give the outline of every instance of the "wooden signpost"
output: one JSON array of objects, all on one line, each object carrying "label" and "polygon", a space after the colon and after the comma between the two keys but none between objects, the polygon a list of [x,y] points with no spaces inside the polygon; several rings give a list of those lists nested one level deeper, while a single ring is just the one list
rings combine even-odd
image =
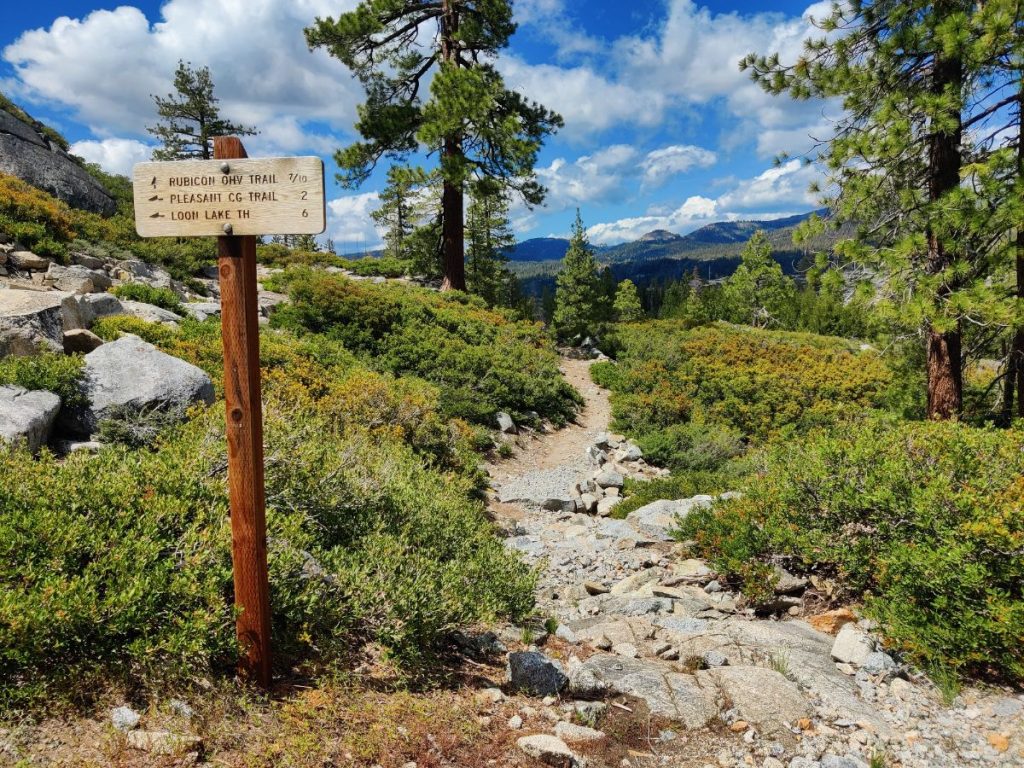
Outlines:
[{"label": "wooden signpost", "polygon": [[270,613],[268,580],[256,266],[256,236],[268,234],[318,234],[325,230],[324,173],[322,161],[317,157],[248,159],[242,143],[235,137],[219,137],[214,140],[214,159],[145,163],[135,166],[133,184],[137,232],[143,237],[217,236],[224,363],[229,488],[235,601],[239,611],[235,629],[244,653],[240,666],[242,673],[267,688],[271,681]]}]

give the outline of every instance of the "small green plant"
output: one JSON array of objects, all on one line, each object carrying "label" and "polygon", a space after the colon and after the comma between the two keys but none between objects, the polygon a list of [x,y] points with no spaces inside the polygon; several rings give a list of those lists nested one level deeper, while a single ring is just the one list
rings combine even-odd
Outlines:
[{"label": "small green plant", "polygon": [[884,751],[876,750],[872,752],[869,762],[869,768],[888,768],[889,764],[889,760]]},{"label": "small green plant", "polygon": [[98,439],[104,443],[119,444],[134,448],[145,448],[153,445],[161,433],[183,420],[187,415],[180,410],[170,410],[152,409],[141,412],[135,408],[125,406],[112,409],[108,416],[98,424]]},{"label": "small green plant", "polygon": [[510,442],[502,441],[497,445],[497,451],[500,458],[507,459],[513,457],[515,453],[514,448]]},{"label": "small green plant", "polygon": [[80,356],[68,356],[48,351],[32,357],[17,357],[11,356],[0,358],[0,385],[10,385],[19,386],[29,390],[47,390],[58,395],[64,405],[72,407],[81,404],[85,398],[81,388],[81,380],[83,373],[83,362]]},{"label": "small green plant", "polygon": [[789,654],[783,650],[778,650],[771,653],[769,659],[769,667],[788,679],[792,679],[792,671],[790,663]]},{"label": "small green plant", "polygon": [[181,313],[183,309],[180,297],[169,289],[156,287],[140,282],[128,282],[114,287],[111,292],[119,298],[132,301],[136,301],[154,305],[172,312]]},{"label": "small green plant", "polygon": [[556,618],[552,617],[548,617],[544,623],[544,628],[548,635],[554,636],[559,626],[559,622]]},{"label": "small green plant", "polygon": [[528,626],[523,626],[520,635],[520,640],[523,645],[528,646],[533,645],[536,639],[536,636],[532,628]]}]

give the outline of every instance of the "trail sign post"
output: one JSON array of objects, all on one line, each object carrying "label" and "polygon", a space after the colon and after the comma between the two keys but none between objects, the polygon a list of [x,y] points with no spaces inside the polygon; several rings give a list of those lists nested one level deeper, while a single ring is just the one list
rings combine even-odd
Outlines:
[{"label": "trail sign post", "polygon": [[270,685],[271,671],[269,583],[268,579],[256,265],[256,236],[268,234],[318,234],[325,229],[324,177],[323,162],[316,157],[248,159],[242,143],[235,137],[219,137],[214,140],[214,160],[143,163],[135,166],[133,184],[137,233],[144,237],[217,236],[221,306],[234,593],[239,612],[235,629],[244,654],[239,670],[266,688]]}]

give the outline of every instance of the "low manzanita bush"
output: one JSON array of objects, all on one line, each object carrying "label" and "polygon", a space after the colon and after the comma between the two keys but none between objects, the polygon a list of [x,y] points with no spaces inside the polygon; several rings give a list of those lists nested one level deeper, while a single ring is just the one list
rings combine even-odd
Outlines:
[{"label": "low manzanita bush", "polygon": [[766,451],[741,498],[720,502],[711,510],[694,512],[681,522],[678,537],[694,542],[694,551],[731,576],[752,598],[772,589],[771,564],[781,559],[792,569],[834,578],[846,597],[864,601],[867,611],[878,619],[891,642],[941,678],[970,676],[995,677],[1019,683],[1024,677],[1024,435],[1021,431],[978,428],[958,423],[906,422],[877,416],[810,435],[804,442],[779,444]]}]

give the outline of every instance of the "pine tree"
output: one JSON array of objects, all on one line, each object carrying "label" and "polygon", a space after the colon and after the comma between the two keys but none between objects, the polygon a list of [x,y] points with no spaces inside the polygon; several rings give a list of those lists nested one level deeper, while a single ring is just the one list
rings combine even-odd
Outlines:
[{"label": "pine tree", "polygon": [[927,351],[928,415],[932,418],[952,418],[962,408],[963,326],[968,317],[975,321],[999,304],[985,284],[993,270],[992,251],[981,244],[977,200],[961,187],[961,173],[971,146],[971,131],[994,107],[978,90],[990,65],[992,40],[979,32],[979,14],[985,5],[959,0],[926,3],[921,0],[855,0],[834,6],[832,16],[821,25],[828,35],[805,42],[805,53],[793,66],[782,65],[777,54],[767,57],[749,56],[741,63],[767,91],[797,97],[840,97],[846,112],[821,157],[839,191],[831,203],[837,222],[852,221],[860,225],[856,238],[838,247],[839,254],[881,269],[888,279],[888,297],[898,304],[902,317],[920,323]]},{"label": "pine tree", "polygon": [[631,280],[627,279],[619,283],[617,289],[613,305],[615,321],[623,323],[633,323],[642,321],[646,317],[644,312],[636,286]]},{"label": "pine tree", "polygon": [[559,339],[570,340],[596,333],[602,317],[606,315],[605,296],[602,291],[598,268],[583,225],[579,210],[577,211],[569,246],[563,260],[562,267],[556,278],[555,306],[552,321]]},{"label": "pine tree", "polygon": [[556,306],[555,301],[555,292],[549,285],[545,284],[542,289],[540,300],[540,307],[541,320],[546,324],[553,324],[553,320]]},{"label": "pine tree", "polygon": [[311,252],[318,252],[320,247],[314,236],[309,234],[302,234],[295,237],[293,248],[297,250]]},{"label": "pine tree", "polygon": [[[421,148],[440,157],[444,289],[465,289],[463,192],[470,180],[492,179],[519,193],[529,206],[542,203],[545,193],[533,170],[543,139],[563,124],[560,116],[508,89],[492,61],[515,31],[510,0],[363,0],[355,10],[333,18],[318,18],[305,32],[311,48],[324,47],[353,71],[366,90],[367,99],[360,107],[356,127],[363,139],[336,154],[342,184],[355,187],[364,181],[382,157],[402,158]],[[429,80],[429,96],[420,93]]]},{"label": "pine tree", "polygon": [[147,127],[147,131],[161,141],[162,147],[154,150],[152,158],[158,161],[189,159],[210,159],[212,155],[213,136],[247,136],[257,134],[254,128],[247,127],[219,118],[218,99],[214,97],[214,84],[208,67],[193,69],[190,63],[179,60],[174,80],[175,93],[163,98],[153,95],[160,121],[154,126]]},{"label": "pine tree", "polygon": [[381,206],[370,215],[378,227],[384,230],[385,255],[397,259],[408,258],[407,242],[411,234],[421,223],[422,214],[420,202],[417,197],[421,189],[429,183],[429,177],[422,169],[406,166],[393,165],[388,169],[386,186],[379,196]]},{"label": "pine tree", "polygon": [[785,276],[780,265],[771,257],[772,249],[764,232],[759,230],[750,238],[741,255],[741,264],[723,285],[723,299],[728,310],[728,320],[761,328],[772,326],[789,327],[795,300],[795,287],[791,279]]},{"label": "pine tree", "polygon": [[469,291],[482,297],[491,306],[499,305],[508,306],[515,292],[511,284],[515,282],[515,277],[505,266],[509,260],[508,252],[516,244],[508,214],[509,202],[502,189],[493,183],[481,182],[473,186],[467,214],[466,228],[467,254],[467,286]]}]

